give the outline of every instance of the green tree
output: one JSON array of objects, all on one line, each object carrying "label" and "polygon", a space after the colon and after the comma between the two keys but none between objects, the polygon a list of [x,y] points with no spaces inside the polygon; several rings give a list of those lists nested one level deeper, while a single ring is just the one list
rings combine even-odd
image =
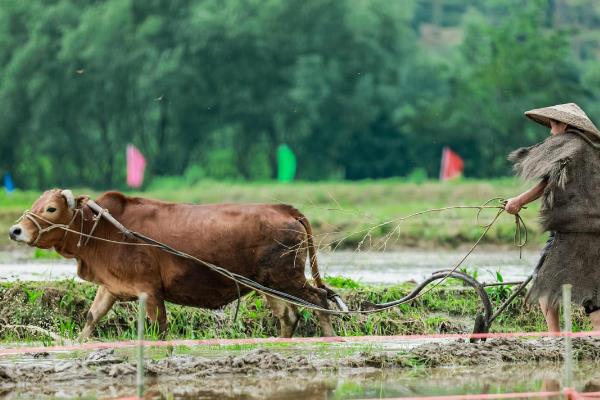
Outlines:
[{"label": "green tree", "polygon": [[[507,16],[495,20],[475,12],[467,15],[465,22],[465,37],[456,63],[449,95],[443,137],[466,157],[466,174],[470,176],[489,176],[507,174],[509,170],[505,157],[510,150],[522,145],[534,143],[547,135],[545,131],[528,122],[523,116],[524,111],[532,108],[573,101],[581,101],[583,96],[577,68],[571,53],[567,35],[563,32],[544,29],[544,1],[527,2],[525,7],[506,7]],[[522,2],[502,1],[503,6]]]}]

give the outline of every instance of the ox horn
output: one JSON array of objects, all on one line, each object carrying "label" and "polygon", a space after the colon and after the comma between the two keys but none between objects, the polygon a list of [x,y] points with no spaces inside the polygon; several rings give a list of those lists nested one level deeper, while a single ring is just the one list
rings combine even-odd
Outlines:
[{"label": "ox horn", "polygon": [[69,209],[74,209],[75,207],[75,199],[73,194],[71,190],[62,190],[61,193],[62,196],[64,196],[67,202]]}]

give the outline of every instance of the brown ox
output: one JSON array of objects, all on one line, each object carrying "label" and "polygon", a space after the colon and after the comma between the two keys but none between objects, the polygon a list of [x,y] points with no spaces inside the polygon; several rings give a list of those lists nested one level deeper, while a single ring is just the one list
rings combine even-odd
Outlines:
[{"label": "brown ox", "polygon": [[[279,290],[326,307],[328,290],[319,277],[309,221],[298,211],[289,205],[236,204],[206,205],[178,204],[127,196],[117,192],[106,192],[95,201],[125,226],[191,255],[247,277],[268,287]],[[214,309],[221,307],[237,299],[236,286],[232,281],[196,263],[175,256],[153,247],[119,245],[92,239],[78,247],[79,235],[59,229],[43,230],[52,223],[68,225],[74,230],[91,233],[94,223],[94,214],[85,203],[86,196],[75,198],[69,190],[48,190],[32,205],[31,214],[9,229],[11,239],[42,248],[53,248],[64,257],[78,259],[77,274],[81,279],[100,284],[88,315],[86,324],[80,335],[81,340],[88,337],[99,320],[108,312],[115,302],[135,300],[141,292],[147,294],[148,316],[151,321],[156,321],[163,336],[166,331],[167,321],[165,301],[183,305]],[[298,321],[297,307],[267,296],[272,312],[280,320],[280,336],[292,337]],[[94,236],[119,241],[125,240],[123,234],[103,218],[93,232]],[[317,313],[323,335],[334,335],[328,313]],[[311,286],[306,280],[304,271],[307,255],[306,246],[311,260],[311,269],[317,287]],[[240,286],[242,296],[251,290]],[[302,251],[287,251],[299,245]]]}]

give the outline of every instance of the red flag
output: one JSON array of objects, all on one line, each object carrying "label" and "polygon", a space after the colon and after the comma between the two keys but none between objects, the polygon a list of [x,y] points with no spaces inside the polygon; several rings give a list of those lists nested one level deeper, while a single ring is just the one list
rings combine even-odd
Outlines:
[{"label": "red flag", "polygon": [[455,178],[461,176],[464,168],[464,163],[461,157],[456,153],[454,152],[447,146],[443,148],[441,164],[440,173],[440,180],[446,180]]},{"label": "red flag", "polygon": [[144,172],[146,164],[146,160],[140,151],[133,145],[129,144],[127,147],[126,155],[127,161],[127,185],[134,188],[138,188],[142,185],[144,177]]}]

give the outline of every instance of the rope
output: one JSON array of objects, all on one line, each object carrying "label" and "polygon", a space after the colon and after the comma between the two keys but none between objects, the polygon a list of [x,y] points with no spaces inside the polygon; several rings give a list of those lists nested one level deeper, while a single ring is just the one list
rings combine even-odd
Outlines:
[{"label": "rope", "polygon": [[[423,296],[441,284],[455,272],[480,243],[504,211],[504,206],[489,206],[488,204],[495,200],[504,201],[500,198],[493,198],[478,206],[454,206],[424,210],[393,221],[401,221],[424,214],[454,209],[478,209],[477,222],[483,209],[497,209],[498,211],[490,223],[481,226],[485,229],[468,252],[440,280],[423,292],[415,296],[411,294],[396,301],[374,305],[375,309],[363,310],[350,310],[344,311],[332,310],[278,290],[267,287],[244,276],[230,271],[216,265],[175,249],[168,245],[153,239],[135,231],[127,230],[127,233],[141,241],[141,243],[118,241],[95,236],[71,229],[70,225],[73,221],[68,225],[56,224],[27,210],[20,219],[25,217],[34,222],[38,229],[38,235],[33,243],[37,243],[43,233],[56,229],[61,229],[67,232],[71,232],[86,238],[113,244],[133,246],[143,246],[159,248],[166,252],[182,258],[188,259],[205,266],[214,272],[226,277],[238,284],[265,295],[270,296],[294,305],[325,313],[338,315],[369,314],[379,312],[413,300]],[[525,225],[520,216],[516,214],[516,228],[519,232],[522,226],[525,231],[525,241],[521,241],[521,233],[515,233],[515,244],[521,248],[526,244],[527,235]],[[44,228],[35,220],[36,218],[50,225]],[[238,298],[238,308],[236,308],[236,318],[239,307],[239,296]],[[238,287],[238,296],[241,294]],[[384,223],[377,226],[386,225]]]},{"label": "rope", "polygon": [[[325,246],[332,246],[337,242],[339,244],[353,235],[365,233],[367,234],[371,231],[384,226],[405,221],[415,217],[430,213],[447,211],[449,210],[472,209],[478,209],[477,220],[479,219],[479,214],[485,209],[504,209],[504,207],[496,206],[488,206],[489,203],[495,200],[498,200],[505,203],[504,199],[497,197],[499,198],[493,198],[487,201],[483,204],[479,206],[468,206],[462,205],[428,209],[394,219],[382,222],[371,227],[356,231],[346,236],[328,243],[321,243]],[[299,232],[295,230],[291,230],[294,232]],[[313,238],[317,236],[314,234]],[[291,247],[295,249],[295,246]]]},{"label": "rope", "polygon": [[[423,296],[431,291],[444,282],[454,272],[455,272],[475,249],[486,235],[491,228],[497,220],[504,210],[500,209],[490,223],[486,225],[484,231],[477,240],[472,246],[466,254],[458,261],[452,269],[448,271],[444,277],[411,299],[410,301],[417,299]],[[403,299],[395,301],[384,304],[386,305],[380,306],[376,305],[378,311],[380,311],[388,309],[404,303]]]}]

